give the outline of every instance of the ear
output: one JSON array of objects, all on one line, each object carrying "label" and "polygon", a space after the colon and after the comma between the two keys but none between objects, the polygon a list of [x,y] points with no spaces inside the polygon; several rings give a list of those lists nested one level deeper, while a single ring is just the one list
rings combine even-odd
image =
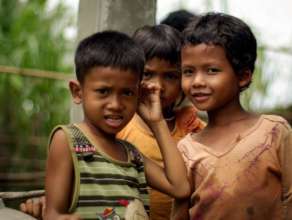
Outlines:
[{"label": "ear", "polygon": [[74,103],[77,104],[81,104],[82,102],[82,90],[80,82],[76,80],[70,80],[69,82],[69,86],[70,90],[73,100]]},{"label": "ear", "polygon": [[248,69],[244,69],[246,70],[242,70],[239,76],[239,87],[243,89],[247,87],[249,87],[247,86],[251,83],[252,77],[252,72]]}]

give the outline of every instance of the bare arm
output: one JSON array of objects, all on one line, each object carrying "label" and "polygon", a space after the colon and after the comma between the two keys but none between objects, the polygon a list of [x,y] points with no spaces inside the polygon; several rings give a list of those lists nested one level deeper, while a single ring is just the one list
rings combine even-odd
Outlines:
[{"label": "bare arm", "polygon": [[73,183],[73,163],[70,150],[68,144],[64,131],[58,129],[53,136],[50,146],[49,153],[47,161],[46,174],[45,186],[46,196],[46,206],[44,220],[69,219],[80,219],[74,215],[67,215],[69,207]]},{"label": "bare arm", "polygon": [[291,168],[292,148],[292,130],[290,130],[288,134],[286,136],[284,140],[280,149],[280,154],[282,169],[282,174],[283,178],[282,182],[283,186],[283,194],[282,199],[283,197],[284,214],[284,218],[285,220],[292,219],[292,172]]},{"label": "bare arm", "polygon": [[154,133],[162,154],[164,161],[165,167],[163,168],[159,166],[151,160],[145,157],[145,168],[147,181],[150,186],[175,198],[184,198],[189,196],[190,192],[190,187],[187,178],[186,169],[180,153],[176,148],[176,144],[170,135],[165,121],[162,121],[151,127]]},{"label": "bare arm", "polygon": [[153,84],[144,85],[144,90],[146,86],[146,91],[142,97],[143,99],[140,104],[139,108],[139,112],[141,116],[151,129],[153,132],[160,148],[160,150],[164,160],[165,168],[162,168],[155,163],[149,159],[145,157],[145,169],[147,181],[150,186],[173,197],[178,198],[185,198],[189,196],[190,192],[190,186],[188,182],[186,168],[183,161],[182,157],[176,146],[175,142],[171,136],[166,122],[163,117],[161,112],[160,99],[160,89],[157,85]]}]

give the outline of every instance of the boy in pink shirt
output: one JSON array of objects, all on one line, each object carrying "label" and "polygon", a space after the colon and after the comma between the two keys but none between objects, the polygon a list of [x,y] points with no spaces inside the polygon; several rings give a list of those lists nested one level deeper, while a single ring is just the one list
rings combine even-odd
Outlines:
[{"label": "boy in pink shirt", "polygon": [[232,16],[220,13],[210,13],[203,16],[195,23],[190,23],[184,32],[184,41],[182,49],[182,87],[186,95],[197,109],[208,112],[208,124],[200,133],[191,133],[181,140],[178,146],[184,158],[188,171],[189,181],[193,190],[189,200],[182,201],[176,200],[172,215],[172,219],[212,220],[216,219],[235,220],[261,219],[266,220],[292,219],[292,172],[289,164],[292,157],[292,133],[291,128],[285,119],[274,115],[258,115],[247,111],[240,105],[240,93],[250,85],[255,63],[257,46],[255,37],[248,26],[241,20]]}]

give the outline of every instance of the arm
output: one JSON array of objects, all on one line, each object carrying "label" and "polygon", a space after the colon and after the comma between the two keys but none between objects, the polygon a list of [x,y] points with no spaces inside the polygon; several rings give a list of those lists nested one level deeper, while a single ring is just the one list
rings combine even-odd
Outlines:
[{"label": "arm", "polygon": [[165,167],[163,168],[159,166],[154,162],[146,157],[144,157],[145,165],[145,169],[147,181],[150,186],[175,198],[184,198],[189,196],[190,192],[190,187],[187,179],[187,175],[185,166],[179,151],[176,147],[176,144],[170,135],[166,122],[164,120],[159,122],[158,122],[151,126],[153,132],[160,147],[161,153],[163,157]]},{"label": "arm", "polygon": [[290,128],[290,130],[284,139],[283,143],[280,147],[280,154],[282,169],[282,176],[283,194],[282,199],[283,197],[284,214],[284,218],[285,220],[292,219],[292,172],[291,168],[292,148],[292,131]]},{"label": "arm", "polygon": [[175,199],[173,203],[171,215],[171,220],[189,220],[189,201],[188,199],[182,200]]},{"label": "arm", "polygon": [[161,112],[160,99],[160,89],[157,85],[153,84],[149,84],[147,85],[143,85],[147,91],[142,94],[142,98],[141,102],[139,106],[139,112],[141,116],[151,129],[153,132],[160,148],[160,150],[164,160],[165,168],[162,168],[154,162],[146,157],[144,157],[145,163],[145,169],[147,181],[150,186],[173,197],[178,198],[185,198],[189,196],[190,192],[190,186],[187,179],[187,174],[185,165],[179,151],[178,150],[175,142],[171,136],[167,124],[164,119]]},{"label": "arm", "polygon": [[50,146],[49,153],[47,161],[46,174],[45,186],[46,196],[46,206],[44,218],[45,220],[68,219],[68,220],[79,219],[76,215],[65,215],[68,211],[69,208],[73,182],[73,163],[69,146],[66,136],[63,130],[57,130],[54,134]]}]

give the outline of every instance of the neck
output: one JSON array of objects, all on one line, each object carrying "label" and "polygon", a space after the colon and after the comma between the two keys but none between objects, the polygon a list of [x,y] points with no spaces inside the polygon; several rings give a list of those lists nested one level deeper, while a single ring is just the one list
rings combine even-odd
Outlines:
[{"label": "neck", "polygon": [[227,106],[224,106],[224,108],[222,108],[211,111],[208,112],[208,123],[207,127],[211,128],[212,127],[217,127],[229,125],[236,121],[244,120],[245,119],[250,116],[250,113],[249,113],[243,109],[239,102],[240,101],[237,102]]}]

